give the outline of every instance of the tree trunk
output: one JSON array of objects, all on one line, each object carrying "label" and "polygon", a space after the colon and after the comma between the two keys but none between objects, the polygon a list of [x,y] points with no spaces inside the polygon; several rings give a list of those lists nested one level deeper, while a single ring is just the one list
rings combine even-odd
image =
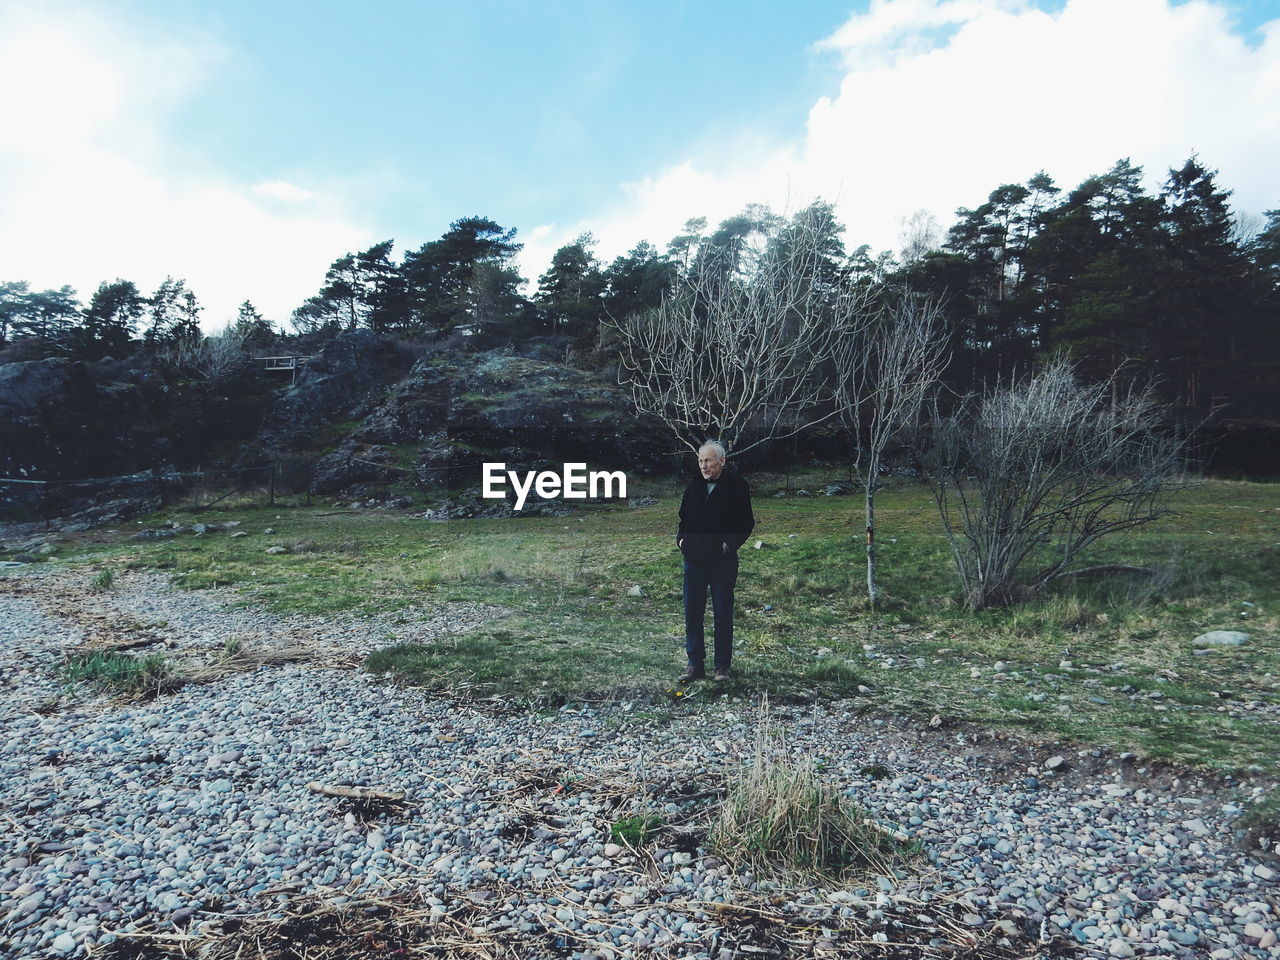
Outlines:
[{"label": "tree trunk", "polygon": [[875,492],[875,481],[869,468],[868,479],[865,489],[866,556],[866,576],[868,595],[872,613],[875,612],[878,601],[876,554],[874,502]]}]

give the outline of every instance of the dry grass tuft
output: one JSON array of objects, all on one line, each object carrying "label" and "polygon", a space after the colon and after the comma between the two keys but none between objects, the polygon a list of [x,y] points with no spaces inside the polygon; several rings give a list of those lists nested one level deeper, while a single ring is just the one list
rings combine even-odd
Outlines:
[{"label": "dry grass tuft", "polygon": [[782,736],[770,724],[767,697],[762,699],[753,748],[736,781],[732,783],[708,838],[711,845],[729,859],[758,873],[798,873],[839,878],[854,872],[888,873],[894,861],[914,852],[906,839],[867,819],[865,814],[817,774],[813,757],[795,757],[786,750]]}]

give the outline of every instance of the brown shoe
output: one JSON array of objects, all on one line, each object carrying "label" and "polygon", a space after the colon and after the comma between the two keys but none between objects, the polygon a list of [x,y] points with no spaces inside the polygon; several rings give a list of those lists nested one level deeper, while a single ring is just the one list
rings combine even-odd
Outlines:
[{"label": "brown shoe", "polygon": [[730,680],[730,673],[726,670],[717,670],[714,676],[714,682],[722,682]]},{"label": "brown shoe", "polygon": [[703,679],[706,677],[705,668],[695,666],[690,664],[678,680],[682,683],[687,683],[699,679]]}]

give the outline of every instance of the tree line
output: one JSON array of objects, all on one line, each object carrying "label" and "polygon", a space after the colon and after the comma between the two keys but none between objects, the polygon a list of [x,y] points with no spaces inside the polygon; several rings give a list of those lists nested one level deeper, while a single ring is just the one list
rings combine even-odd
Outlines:
[{"label": "tree line", "polygon": [[[1165,395],[1194,420],[1225,410],[1234,418],[1268,417],[1280,398],[1275,375],[1280,352],[1280,209],[1251,224],[1234,216],[1216,173],[1194,156],[1169,172],[1156,194],[1143,189],[1143,170],[1126,159],[1066,192],[1040,171],[1021,184],[1001,184],[975,209],[961,208],[946,233],[931,216],[918,212],[908,220],[899,252],[875,254],[867,244],[849,250],[831,204],[819,201],[788,218],[755,203],[712,229],[705,218],[693,218],[661,250],[645,240],[607,264],[597,256],[589,233],[558,249],[531,295],[515,264],[517,231],[480,215],[455,220],[440,237],[396,257],[392,239],[334,260],[319,290],[292,313],[290,324],[299,333],[326,335],[359,328],[412,337],[466,334],[477,347],[547,336],[562,339],[576,363],[602,369],[618,366],[617,322],[634,313],[657,309],[677,281],[742,264],[801,220],[817,231],[824,276],[846,289],[911,289],[939,303],[950,359],[942,379],[958,392],[1009,380],[1052,354],[1067,353],[1082,374],[1101,380],[1128,363],[1158,375]],[[184,280],[169,278],[149,296],[123,278],[101,284],[84,306],[70,287],[38,291],[21,282],[0,283],[0,345],[28,340],[28,354],[39,349],[87,359],[197,341],[202,307]],[[233,327],[249,347],[269,347],[281,334],[246,300]]]},{"label": "tree line", "polygon": [[[65,285],[58,289],[32,290],[26,281],[0,281],[0,348],[9,347],[2,359],[33,359],[56,354],[90,362],[107,357],[123,358],[140,349],[177,356],[187,355],[208,346],[199,322],[204,308],[185,280],[167,277],[151,295],[144,295],[132,280],[102,281],[87,304],[81,304],[73,288]],[[251,349],[273,345],[280,334],[247,299],[240,305],[236,321],[224,331],[237,343]]]}]

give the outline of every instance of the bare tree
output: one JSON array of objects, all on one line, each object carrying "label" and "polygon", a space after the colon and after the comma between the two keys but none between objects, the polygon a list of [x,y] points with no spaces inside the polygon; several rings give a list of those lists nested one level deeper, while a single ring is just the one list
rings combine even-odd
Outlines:
[{"label": "bare tree", "polygon": [[873,323],[861,337],[852,337],[842,343],[835,357],[841,418],[851,431],[855,442],[855,466],[863,478],[865,513],[867,592],[873,612],[878,601],[875,497],[882,484],[880,476],[885,450],[917,422],[927,395],[937,383],[948,358],[940,303],[907,290],[887,295]]},{"label": "bare tree", "polygon": [[1117,569],[1141,569],[1114,565],[1071,569],[1083,550],[1103,537],[1148,523],[1165,514],[1164,499],[1179,473],[1179,442],[1160,432],[1162,411],[1151,388],[1130,385],[1118,391],[1113,405],[1110,381],[1088,386],[1077,379],[1070,364],[1059,358],[1021,384],[1002,387],[946,417],[934,413],[931,442],[922,452],[965,597],[971,609],[1004,605],[1032,596],[1058,578]]},{"label": "bare tree", "polygon": [[935,216],[925,208],[916,209],[909,217],[902,219],[900,256],[903,263],[907,265],[918,263],[929,253],[941,247],[942,230]]},{"label": "bare tree", "polygon": [[636,410],[659,417],[693,451],[707,438],[717,439],[739,454],[769,440],[792,436],[837,414],[835,385],[829,374],[829,362],[838,346],[868,322],[866,291],[841,282],[837,263],[832,258],[828,224],[803,212],[785,226],[772,229],[759,250],[707,251],[682,275],[657,308],[610,321],[619,334],[620,382],[629,385]]}]

